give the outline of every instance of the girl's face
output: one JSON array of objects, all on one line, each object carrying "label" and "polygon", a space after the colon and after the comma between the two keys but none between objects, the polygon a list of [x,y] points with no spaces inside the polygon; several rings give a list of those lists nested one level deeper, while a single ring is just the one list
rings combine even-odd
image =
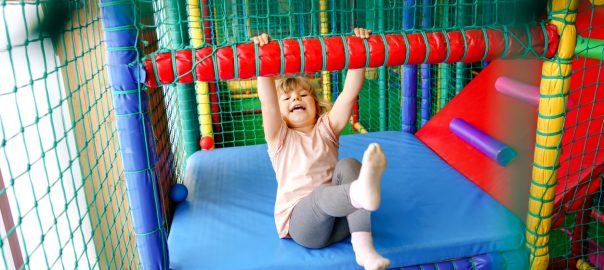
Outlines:
[{"label": "girl's face", "polygon": [[279,105],[281,114],[287,125],[291,128],[297,128],[315,124],[316,122],[317,110],[315,101],[309,90],[302,89],[302,88],[297,87],[285,93],[284,93],[279,96]]}]

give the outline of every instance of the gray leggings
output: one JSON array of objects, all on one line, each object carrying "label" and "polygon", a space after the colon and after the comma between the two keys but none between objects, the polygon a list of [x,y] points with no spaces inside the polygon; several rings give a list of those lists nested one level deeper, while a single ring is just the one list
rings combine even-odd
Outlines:
[{"label": "gray leggings", "polygon": [[361,168],[361,163],[355,159],[347,158],[339,161],[336,166],[334,172],[331,185],[327,184],[319,186],[310,194],[299,202],[294,208],[290,221],[289,233],[293,240],[304,247],[311,248],[321,248],[342,240],[349,236],[351,232],[371,232],[370,212],[363,209],[358,209],[352,206],[349,195],[350,183],[357,179]]}]

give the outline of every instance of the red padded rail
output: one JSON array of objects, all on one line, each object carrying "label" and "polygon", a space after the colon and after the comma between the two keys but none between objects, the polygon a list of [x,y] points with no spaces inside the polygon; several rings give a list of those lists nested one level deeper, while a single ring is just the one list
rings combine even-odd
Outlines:
[{"label": "red padded rail", "polygon": [[[463,62],[468,63],[480,61],[523,56],[542,56],[546,48],[545,57],[551,57],[555,54],[558,42],[555,25],[546,25],[529,28],[483,29],[452,31],[379,35],[375,34],[365,40],[350,36],[342,37],[338,36],[318,38],[286,39],[280,41],[272,41],[263,46],[256,46],[251,43],[222,47],[215,50],[210,46],[194,50],[196,66],[194,70],[198,81],[211,81],[237,79],[248,79],[258,76],[289,75],[299,73],[313,73],[325,70],[332,71],[365,67],[392,66],[404,64],[430,64]],[[194,79],[192,58],[193,50],[183,50],[173,53],[158,53],[144,61],[146,72],[146,84],[152,87],[158,86],[157,78],[161,84],[171,84],[177,77],[179,83],[192,83]],[[155,74],[154,67],[159,73]]]}]

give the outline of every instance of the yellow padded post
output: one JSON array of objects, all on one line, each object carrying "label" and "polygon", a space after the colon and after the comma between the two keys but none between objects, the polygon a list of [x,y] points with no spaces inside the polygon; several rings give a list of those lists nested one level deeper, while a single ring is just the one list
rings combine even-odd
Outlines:
[{"label": "yellow padded post", "polygon": [[549,252],[548,248],[551,225],[551,216],[553,211],[555,191],[557,179],[560,151],[567,99],[570,85],[571,63],[576,43],[576,29],[575,25],[576,13],[579,0],[553,0],[550,4],[552,18],[549,22],[557,27],[560,41],[556,56],[544,62],[542,69],[537,127],[536,142],[530,191],[529,208],[527,219],[526,244],[530,251],[530,269],[546,269],[549,262]]},{"label": "yellow padded post", "polygon": [[592,265],[588,262],[584,261],[583,259],[579,259],[577,262],[576,268],[579,270],[597,270],[597,268]]},{"label": "yellow padded post", "polygon": [[[202,138],[208,136],[213,138],[212,122],[208,82],[196,82],[197,99],[199,116],[200,129]],[[196,48],[200,47],[205,44],[205,39],[202,27],[202,14],[199,0],[188,0],[188,5],[190,29],[190,33],[192,45]]]},{"label": "yellow padded post", "polygon": [[[329,19],[327,11],[328,9],[328,4],[327,0],[320,0],[320,31],[321,35],[325,35],[329,34]],[[326,71],[322,71],[322,85],[323,99],[329,102],[332,102],[331,89],[331,78],[330,73]]]}]

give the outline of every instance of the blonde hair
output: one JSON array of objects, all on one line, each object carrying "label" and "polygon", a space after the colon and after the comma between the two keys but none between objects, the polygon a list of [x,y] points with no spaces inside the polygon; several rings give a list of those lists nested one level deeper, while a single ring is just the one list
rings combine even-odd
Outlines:
[{"label": "blonde hair", "polygon": [[311,80],[305,77],[287,77],[277,81],[276,84],[277,94],[280,95],[284,94],[296,88],[301,88],[305,90],[309,91],[315,102],[315,106],[317,110],[317,118],[331,109],[332,104],[318,97],[318,88],[315,83]]}]

